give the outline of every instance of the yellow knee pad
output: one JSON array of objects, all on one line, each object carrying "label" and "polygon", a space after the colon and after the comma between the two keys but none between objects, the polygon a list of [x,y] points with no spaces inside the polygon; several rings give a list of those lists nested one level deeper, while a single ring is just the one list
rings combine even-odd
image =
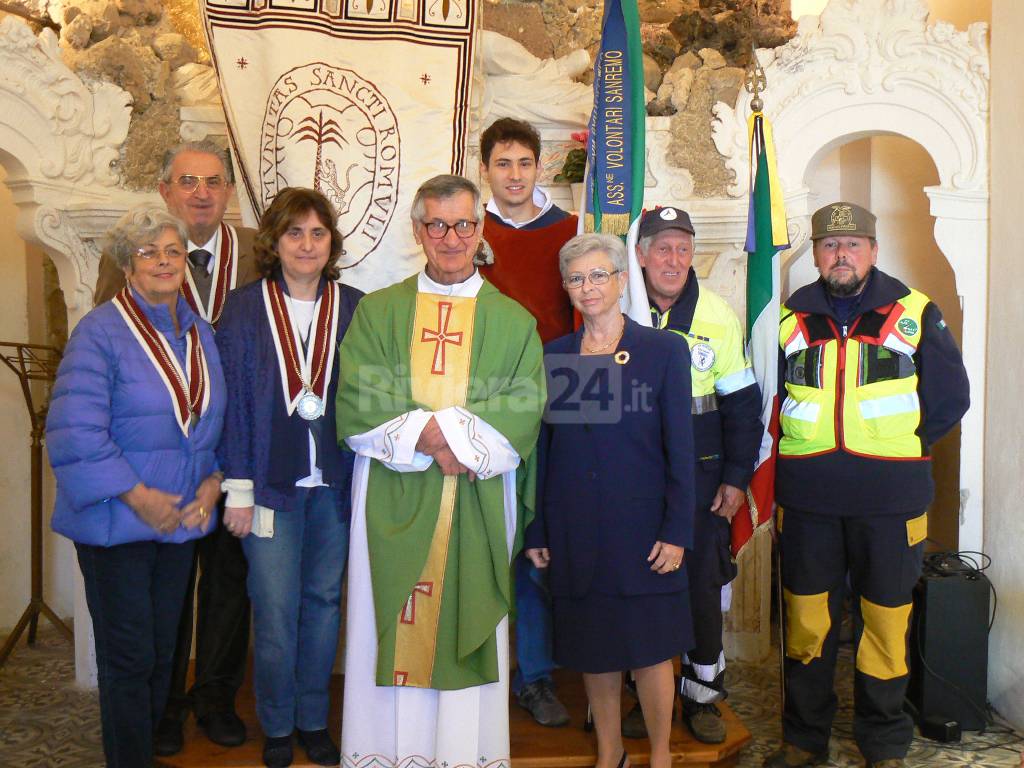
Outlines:
[{"label": "yellow knee pad", "polygon": [[906,639],[912,605],[908,604],[894,607],[881,606],[861,597],[860,606],[864,627],[856,655],[856,667],[860,672],[882,680],[887,680],[908,675],[906,652]]},{"label": "yellow knee pad", "polygon": [[784,589],[784,597],[786,609],[786,624],[785,647],[786,656],[805,664],[810,663],[813,659],[821,657],[823,645],[831,627],[831,620],[828,604],[828,592],[808,595],[799,595]]}]

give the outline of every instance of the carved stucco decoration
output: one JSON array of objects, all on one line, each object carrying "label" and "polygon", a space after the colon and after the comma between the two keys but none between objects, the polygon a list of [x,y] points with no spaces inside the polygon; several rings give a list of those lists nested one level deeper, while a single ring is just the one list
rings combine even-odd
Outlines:
[{"label": "carved stucco decoration", "polygon": [[[803,173],[816,155],[833,148],[836,140],[848,141],[858,133],[898,132],[926,147],[935,160],[942,187],[979,190],[987,187],[986,141],[989,68],[985,24],[976,23],[963,32],[944,22],[927,25],[928,9],[923,0],[832,0],[819,17],[803,16],[796,36],[781,48],[757,51],[768,80],[764,110],[774,123],[782,187],[793,191],[804,185]],[[716,104],[713,140],[737,178],[728,193],[736,197],[747,194],[747,119],[750,113],[747,94],[742,92],[735,105]]]},{"label": "carved stucco decoration", "polygon": [[30,176],[36,173],[45,178],[84,185],[115,186],[119,180],[117,165],[121,146],[127,135],[130,118],[130,96],[120,88],[106,82],[86,83],[65,66],[61,59],[57,37],[52,30],[44,29],[37,38],[24,22],[8,16],[0,22],[0,114],[4,115],[0,131],[15,133],[6,149],[17,157]]}]

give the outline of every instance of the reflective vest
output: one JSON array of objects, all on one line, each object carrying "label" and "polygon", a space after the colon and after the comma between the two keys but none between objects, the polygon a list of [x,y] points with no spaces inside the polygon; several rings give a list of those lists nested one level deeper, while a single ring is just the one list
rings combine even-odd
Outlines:
[{"label": "reflective vest", "polygon": [[690,350],[692,395],[694,403],[694,413],[702,413],[717,409],[717,397],[723,397],[755,383],[751,365],[745,353],[742,330],[736,314],[724,300],[704,286],[700,287],[689,332],[674,328],[668,328],[671,310],[662,315],[653,317],[655,327],[670,330],[684,337]]},{"label": "reflective vest", "polygon": [[778,452],[785,456],[807,456],[831,452],[841,447],[848,452],[876,458],[899,459],[919,459],[927,455],[922,441],[915,433],[921,423],[921,409],[917,392],[918,374],[914,357],[923,332],[922,315],[930,299],[916,290],[890,305],[863,313],[848,329],[827,316],[796,312],[783,305],[778,337],[786,359],[785,382],[787,394],[780,411],[782,435]]}]

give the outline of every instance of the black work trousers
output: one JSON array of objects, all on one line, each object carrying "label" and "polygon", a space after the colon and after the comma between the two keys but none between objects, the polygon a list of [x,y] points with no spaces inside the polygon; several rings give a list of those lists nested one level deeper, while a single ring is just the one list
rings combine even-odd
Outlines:
[{"label": "black work trousers", "polygon": [[[244,679],[249,642],[250,620],[250,605],[246,586],[247,563],[239,540],[221,524],[211,534],[197,541],[186,603],[178,629],[170,694],[165,716],[184,719],[190,707],[198,718],[213,712],[234,710],[235,697]],[[186,679],[192,645],[193,603],[198,570],[198,587],[196,605],[196,644],[195,683],[186,695]]]},{"label": "black work trousers", "polygon": [[783,731],[784,741],[817,754],[826,751],[837,706],[834,681],[844,593],[849,580],[853,615],[855,664],[854,695],[854,739],[868,763],[905,756],[913,734],[913,723],[902,707],[909,677],[908,646],[913,588],[920,575],[927,522],[924,512],[855,516],[819,514],[787,509],[780,513],[780,540],[785,612],[785,699]]},{"label": "black work trousers", "polygon": [[683,657],[683,697],[702,703],[711,703],[725,697],[724,676],[725,664],[722,639],[723,623],[721,604],[722,587],[733,579],[737,571],[731,559],[731,535],[729,522],[709,510],[721,483],[721,462],[717,460],[698,461],[695,469],[696,487],[696,507],[694,521],[694,546],[684,554],[689,580],[691,613],[695,644]]}]

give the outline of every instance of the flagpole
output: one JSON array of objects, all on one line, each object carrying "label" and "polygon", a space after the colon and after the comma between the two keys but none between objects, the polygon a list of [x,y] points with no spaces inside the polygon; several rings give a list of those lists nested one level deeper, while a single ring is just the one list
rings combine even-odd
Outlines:
[{"label": "flagpole", "polygon": [[[756,47],[752,42],[751,61],[745,75],[745,88],[751,96],[750,108],[754,118],[754,129],[750,141],[758,143],[760,151],[764,151],[763,120],[763,100],[760,95],[767,87],[767,77],[758,60]],[[786,696],[785,685],[785,630],[780,544],[773,528],[772,544],[773,556],[776,576],[774,586],[777,614],[779,618],[779,673],[780,711],[784,712]],[[750,173],[753,179],[757,169],[751,168]],[[756,152],[752,151],[749,154],[752,160]]]}]

